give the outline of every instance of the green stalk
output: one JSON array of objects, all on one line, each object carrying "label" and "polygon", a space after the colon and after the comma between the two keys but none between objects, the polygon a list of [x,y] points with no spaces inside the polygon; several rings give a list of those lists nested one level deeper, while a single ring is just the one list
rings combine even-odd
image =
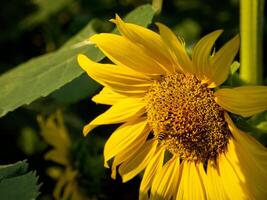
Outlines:
[{"label": "green stalk", "polygon": [[241,24],[240,22],[241,28],[241,53],[240,60],[241,64],[240,73],[240,78],[247,84],[254,84],[252,85],[262,84],[263,78],[263,29],[264,2],[264,0],[240,0],[240,16]]},{"label": "green stalk", "polygon": [[156,14],[160,14],[160,13],[162,9],[163,0],[152,0],[152,6],[156,12]]}]

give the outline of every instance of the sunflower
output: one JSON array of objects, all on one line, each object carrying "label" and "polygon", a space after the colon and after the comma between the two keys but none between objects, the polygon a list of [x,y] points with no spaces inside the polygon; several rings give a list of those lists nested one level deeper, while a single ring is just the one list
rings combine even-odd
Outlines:
[{"label": "sunflower", "polygon": [[38,116],[37,120],[38,120],[40,126],[42,131],[42,135],[44,139],[49,145],[53,146],[53,149],[49,151],[45,154],[45,159],[50,160],[58,164],[62,165],[65,169],[55,167],[51,167],[47,169],[48,175],[57,180],[57,183],[53,192],[53,197],[57,200],[65,200],[69,199],[74,200],[86,200],[88,199],[81,191],[79,187],[77,179],[78,173],[72,166],[71,155],[70,157],[71,151],[71,141],[69,137],[68,132],[64,124],[63,117],[61,112],[57,112],[57,113],[50,116],[45,120],[42,116]]},{"label": "sunflower", "polygon": [[109,167],[108,161],[113,159],[112,168],[112,177],[116,178],[117,169],[124,183],[144,171],[140,187],[139,199],[235,199],[267,199],[266,185],[267,179],[267,151],[259,142],[236,127],[228,113],[232,113],[244,117],[249,117],[267,109],[267,87],[261,86],[244,86],[233,88],[219,88],[229,75],[230,67],[239,49],[239,35],[235,36],[216,52],[213,51],[213,45],[223,30],[217,30],[203,37],[193,48],[192,57],[188,57],[183,39],[176,37],[169,28],[158,22],[159,34],[143,27],[130,23],[126,23],[117,16],[112,21],[117,27],[121,35],[103,33],[94,35],[89,39],[115,64],[102,64],[94,62],[83,55],[78,55],[78,63],[87,73],[91,77],[104,86],[101,92],[92,98],[94,102],[103,104],[112,105],[107,111],[97,117],[84,127],[83,133],[86,134],[99,125],[122,123],[105,143],[104,152],[105,167]]}]

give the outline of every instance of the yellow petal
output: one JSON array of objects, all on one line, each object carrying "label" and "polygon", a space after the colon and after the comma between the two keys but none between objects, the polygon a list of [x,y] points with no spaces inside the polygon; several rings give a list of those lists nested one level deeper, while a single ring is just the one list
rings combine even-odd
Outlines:
[{"label": "yellow petal", "polygon": [[188,72],[192,74],[194,73],[193,66],[191,61],[185,49],[185,47],[182,41],[178,39],[174,33],[166,26],[160,23],[156,23],[159,28],[160,34],[162,39],[168,47],[171,53],[169,54],[171,55],[175,58],[172,58],[175,60],[178,65],[178,66],[174,66],[177,68],[179,66],[179,69],[185,72]]},{"label": "yellow petal", "polygon": [[78,54],[78,60],[79,64],[88,74],[91,77],[97,81],[101,84],[105,86],[110,87],[115,91],[120,92],[118,93],[133,94],[144,94],[148,90],[151,85],[151,80],[150,80],[141,74],[133,71],[124,67],[108,64],[102,64],[91,61],[89,58],[84,55],[80,54],[79,56]]},{"label": "yellow petal", "polygon": [[92,98],[92,102],[93,101],[96,103],[104,104],[109,105],[113,105],[123,99],[127,98],[127,96],[117,93],[113,91],[111,91],[113,90],[107,87],[104,87],[100,92],[100,93],[96,95]]},{"label": "yellow petal", "polygon": [[[266,169],[267,165],[266,160],[267,156],[265,154],[265,157],[261,156],[260,158],[253,155],[257,152],[252,152],[248,150],[249,149],[242,145],[245,145],[239,142],[241,141],[235,140],[231,140],[229,143],[229,151],[226,156],[238,175],[238,176],[243,178],[244,185],[248,188],[249,188],[249,192],[247,189],[248,196],[249,195],[254,199],[264,199],[267,195],[266,187],[267,175]],[[262,160],[265,160],[265,163],[262,163]]]},{"label": "yellow petal", "polygon": [[68,200],[71,196],[72,198],[74,186],[72,182],[68,182],[70,183],[67,183],[64,189],[62,198],[60,199],[63,200]]},{"label": "yellow petal", "polygon": [[110,124],[122,123],[123,122],[129,121],[142,115],[145,111],[145,103],[141,100],[143,99],[135,98],[128,98],[120,101],[114,105],[109,109],[105,112],[97,117],[84,127],[83,131],[84,135],[85,135],[97,126],[101,125]]},{"label": "yellow petal", "polygon": [[105,166],[107,166],[107,161],[109,160],[117,154],[122,151],[126,149],[130,146],[135,142],[135,140],[139,138],[142,133],[143,136],[143,133],[147,125],[147,120],[143,118],[138,119],[133,121],[130,121],[120,126],[119,128],[115,130],[107,141],[104,147],[104,156]]},{"label": "yellow petal", "polygon": [[244,117],[248,117],[264,111],[267,110],[267,87],[265,86],[240,86],[242,87],[237,87],[232,89],[228,88],[220,89],[215,92],[215,101],[221,106],[228,111],[242,116]]},{"label": "yellow petal", "polygon": [[190,161],[184,161],[182,164],[183,166],[181,174],[181,179],[180,184],[178,190],[176,199],[179,200],[187,199],[190,200],[199,199],[197,200],[207,199],[205,190],[200,178],[198,171],[197,171],[195,163]]},{"label": "yellow petal", "polygon": [[59,164],[66,165],[70,164],[69,163],[68,159],[69,160],[68,156],[70,145],[70,140],[68,136],[68,134],[63,121],[63,117],[61,112],[57,112],[57,113],[50,116],[49,116],[47,120],[43,120],[45,119],[41,116],[38,116],[37,119],[40,126],[42,130],[42,135],[44,139],[49,145],[53,146],[53,149],[46,153],[45,155],[45,159],[54,161],[55,162]]},{"label": "yellow petal", "polygon": [[159,63],[161,64],[165,71],[169,72],[173,72],[173,63],[170,55],[165,45],[160,36],[156,33],[144,27],[129,23],[124,23],[117,14],[116,19],[112,20],[117,26],[121,34],[135,44],[136,44],[146,52],[150,57],[154,59]]},{"label": "yellow petal", "polygon": [[63,121],[63,117],[61,112],[57,112],[57,113],[50,116],[49,116],[46,121],[42,116],[38,116],[37,119],[38,122],[42,130],[42,135],[45,140],[47,143],[55,148],[59,149],[63,151],[64,150],[68,151],[68,149],[70,146],[70,142],[66,128]]},{"label": "yellow petal", "polygon": [[72,196],[75,188],[75,178],[77,175],[77,171],[72,170],[70,167],[66,169],[65,172],[64,176],[67,178],[67,182],[65,186],[64,185],[63,194],[61,200],[68,200],[70,197],[72,200]]},{"label": "yellow petal", "polygon": [[182,166],[181,166],[182,164],[180,160],[179,166],[179,170],[177,170],[174,172],[175,178],[174,176],[173,187],[172,195],[173,199],[176,199],[178,191],[180,184],[180,182],[182,174],[181,171],[182,173]]},{"label": "yellow petal", "polygon": [[[157,173],[152,184],[151,193],[151,200],[162,199],[162,200],[167,199],[175,198],[176,196],[177,195],[173,192],[177,189],[173,187],[176,185],[174,183],[180,175],[180,159],[174,156],[168,162],[164,164],[163,168],[161,169],[159,173]],[[178,177],[177,176],[178,173]]]},{"label": "yellow petal", "polygon": [[225,44],[214,56],[212,56],[210,61],[211,63],[209,71],[211,72],[211,76],[210,74],[208,75],[211,83],[214,87],[216,87],[220,85],[226,80],[228,76],[230,71],[230,67],[238,51],[239,47],[240,39],[239,34]]},{"label": "yellow petal", "polygon": [[219,172],[215,161],[209,160],[208,163],[207,170],[207,174],[204,170],[202,166],[202,168],[198,168],[200,169],[199,171],[204,182],[208,199],[224,200],[228,198],[225,192]]},{"label": "yellow petal", "polygon": [[59,200],[63,199],[61,197],[61,195],[64,189],[64,187],[67,183],[67,178],[64,174],[66,173],[64,173],[61,178],[60,178],[56,184],[55,188],[53,192],[53,197],[56,199],[54,200]]},{"label": "yellow petal", "polygon": [[68,152],[63,151],[63,152],[57,149],[53,149],[51,150],[45,154],[44,158],[47,160],[50,160],[62,165],[66,166],[70,163],[69,162]]},{"label": "yellow petal", "polygon": [[193,50],[192,55],[192,60],[195,66],[195,74],[198,78],[204,82],[209,80],[209,77],[211,77],[211,68],[210,63],[211,51],[214,44],[218,37],[221,35],[222,31],[223,30],[217,30],[203,37],[196,45]]},{"label": "yellow petal", "polygon": [[56,166],[51,166],[53,167],[48,167],[46,170],[46,174],[50,177],[55,180],[58,180],[61,176],[63,173],[62,167]]},{"label": "yellow petal", "polygon": [[254,138],[253,137],[237,128],[233,122],[230,117],[226,112],[225,114],[225,119],[227,122],[230,130],[233,136],[238,143],[240,143],[243,148],[251,154],[252,154],[255,159],[261,164],[259,165],[267,166],[267,149],[259,142]]},{"label": "yellow petal", "polygon": [[164,148],[159,148],[147,166],[144,173],[141,183],[139,193],[139,198],[140,200],[144,199],[148,199],[148,191],[150,188],[154,179],[156,174],[158,174],[161,170],[163,163],[165,148],[163,147]]},{"label": "yellow petal", "polygon": [[122,66],[128,67],[138,72],[143,73],[149,76],[157,74],[159,75],[163,75],[167,73],[163,67],[155,60],[156,56],[152,57],[145,50],[129,40],[128,39],[118,35],[105,33],[100,33],[102,34],[97,34],[91,37],[90,40],[95,43],[108,58],[117,65]]},{"label": "yellow petal", "polygon": [[112,172],[111,176],[114,180],[116,177],[116,170],[117,166],[126,161],[129,160],[133,159],[133,158],[142,147],[143,149],[143,146],[145,143],[148,136],[151,131],[151,128],[148,126],[146,126],[145,131],[144,129],[143,134],[139,135],[141,136],[137,138],[133,144],[126,149],[123,149],[125,150],[119,152],[115,157],[112,164]]},{"label": "yellow petal", "polygon": [[147,165],[151,159],[154,155],[157,145],[157,140],[148,140],[143,147],[137,154],[133,156],[133,159],[127,161],[121,164],[119,168],[119,172],[122,177],[123,182],[126,182],[131,179],[143,170]]},{"label": "yellow petal", "polygon": [[240,169],[234,169],[230,162],[228,160],[225,155],[222,154],[219,158],[218,161],[219,173],[220,173],[223,186],[228,197],[228,198],[235,199],[254,199],[249,197],[248,188],[246,187],[246,183],[244,179],[244,177],[239,177],[237,172],[235,171]]}]

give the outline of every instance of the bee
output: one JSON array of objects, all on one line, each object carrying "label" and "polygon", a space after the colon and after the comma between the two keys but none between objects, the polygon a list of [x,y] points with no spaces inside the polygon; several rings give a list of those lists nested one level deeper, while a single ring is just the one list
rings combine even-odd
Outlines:
[{"label": "bee", "polygon": [[165,132],[162,132],[158,134],[157,139],[160,141],[164,140],[167,136]]}]

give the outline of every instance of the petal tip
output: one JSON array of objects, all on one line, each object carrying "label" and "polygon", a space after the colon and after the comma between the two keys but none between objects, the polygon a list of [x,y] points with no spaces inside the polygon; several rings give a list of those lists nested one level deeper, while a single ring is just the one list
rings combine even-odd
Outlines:
[{"label": "petal tip", "polygon": [[83,135],[86,136],[87,136],[88,132],[89,134],[89,129],[88,125],[86,126],[84,126],[83,131]]},{"label": "petal tip", "polygon": [[220,29],[216,30],[206,35],[206,36],[210,38],[214,38],[214,41],[217,40],[218,37],[222,34],[224,30],[223,29]]},{"label": "petal tip", "polygon": [[103,39],[103,37],[104,37],[109,33],[98,33],[100,34],[95,34],[90,37],[89,40],[91,43],[96,45],[97,47],[98,43],[102,44],[100,43]]},{"label": "petal tip", "polygon": [[222,34],[224,30],[223,29],[219,29],[212,32],[213,33],[217,33],[215,34],[221,35]]},{"label": "petal tip", "polygon": [[234,44],[237,48],[238,49],[240,45],[240,34],[238,34],[232,38],[232,40]]},{"label": "petal tip", "polygon": [[106,168],[110,168],[110,167],[105,159],[104,164],[105,169]]},{"label": "petal tip", "polygon": [[89,40],[90,42],[95,43],[96,43],[96,42],[98,38],[99,34],[95,34],[93,35],[89,38]]},{"label": "petal tip", "polygon": [[87,69],[89,64],[91,63],[89,62],[92,62],[88,57],[82,54],[78,54],[77,59],[77,61],[80,67],[85,71],[87,70],[85,69]]},{"label": "petal tip", "polygon": [[165,25],[160,22],[155,22],[155,23],[158,27],[162,26],[165,27]]},{"label": "petal tip", "polygon": [[114,169],[113,171],[112,169],[111,178],[115,180],[116,178],[116,169]]},{"label": "petal tip", "polygon": [[122,176],[122,182],[125,183],[131,179],[132,178],[125,177],[127,176]]},{"label": "petal tip", "polygon": [[86,135],[95,128],[98,126],[96,125],[95,125],[90,122],[90,123],[84,126],[83,128],[83,132],[84,136],[88,136]]},{"label": "petal tip", "polygon": [[115,19],[119,21],[123,21],[122,20],[118,14],[116,12],[115,17]]},{"label": "petal tip", "polygon": [[214,40],[217,40],[218,37],[219,38],[221,34],[222,34],[224,30],[223,29],[220,29],[216,30],[210,34],[214,35],[214,37],[217,38]]},{"label": "petal tip", "polygon": [[221,29],[216,30],[222,33],[222,32],[225,30]]},{"label": "petal tip", "polygon": [[115,15],[115,19],[110,19],[109,21],[117,25],[119,23],[123,21],[117,13]]}]

